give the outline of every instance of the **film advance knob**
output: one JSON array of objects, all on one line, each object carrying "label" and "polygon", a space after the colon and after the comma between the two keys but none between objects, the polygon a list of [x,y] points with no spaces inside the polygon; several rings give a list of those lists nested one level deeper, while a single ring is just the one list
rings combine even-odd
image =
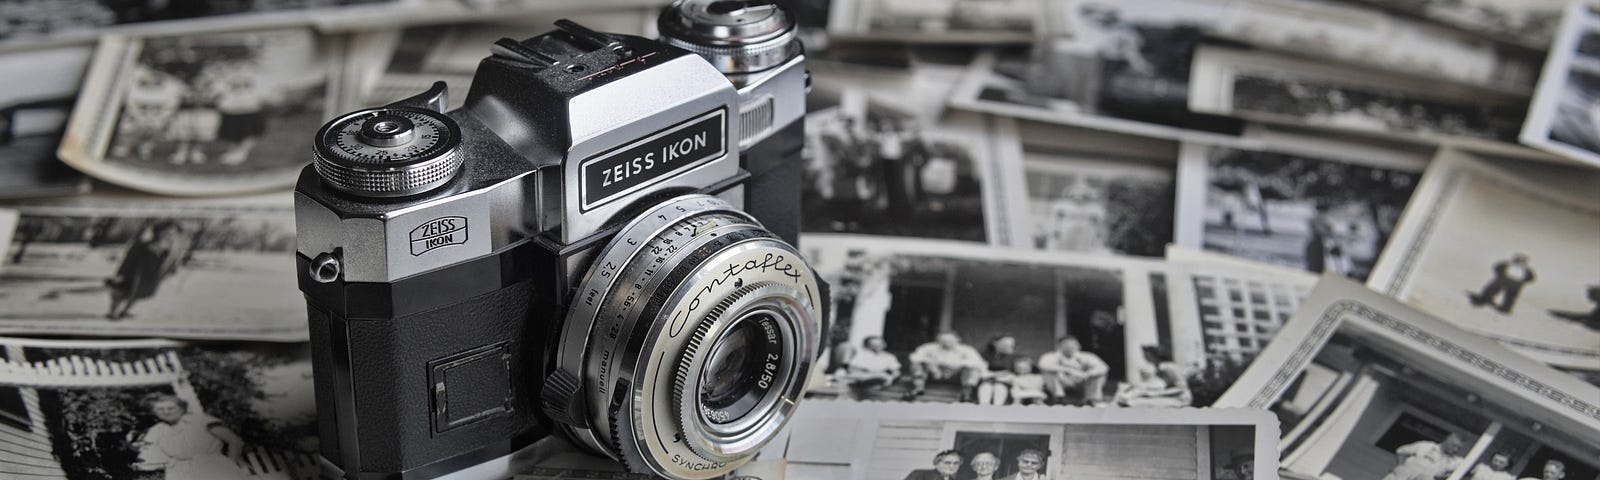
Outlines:
[{"label": "film advance knob", "polygon": [[353,112],[326,124],[318,133],[315,148],[315,169],[327,184],[342,192],[365,197],[397,197],[425,193],[448,183],[460,169],[462,160],[457,154],[461,133],[454,120],[443,114],[428,109],[403,106],[392,106]]},{"label": "film advance knob", "polygon": [[680,0],[667,7],[659,17],[658,24],[663,40],[672,45],[692,52],[706,59],[722,73],[733,74],[756,72],[781,65],[800,53],[800,42],[796,40],[796,22],[772,0]]}]

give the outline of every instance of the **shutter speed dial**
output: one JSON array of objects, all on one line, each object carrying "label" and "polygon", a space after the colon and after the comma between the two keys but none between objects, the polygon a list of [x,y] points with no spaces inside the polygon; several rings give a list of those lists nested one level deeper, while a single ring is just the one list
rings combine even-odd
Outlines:
[{"label": "shutter speed dial", "polygon": [[454,120],[443,114],[429,109],[405,106],[391,106],[359,111],[344,116],[325,125],[317,137],[315,167],[326,183],[343,192],[366,197],[396,197],[423,193],[448,183],[459,170],[461,159],[456,153],[462,136]]}]

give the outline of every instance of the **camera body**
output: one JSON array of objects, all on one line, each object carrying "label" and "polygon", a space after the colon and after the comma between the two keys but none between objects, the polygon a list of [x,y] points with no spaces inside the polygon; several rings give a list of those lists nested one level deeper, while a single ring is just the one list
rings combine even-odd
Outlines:
[{"label": "camera body", "polygon": [[792,20],[778,7],[757,2],[680,1],[662,11],[662,40],[598,33],[563,19],[557,30],[522,41],[500,40],[479,67],[463,108],[444,113],[446,87],[441,83],[414,98],[336,118],[318,132],[315,163],[303,171],[295,190],[299,283],[308,305],[324,474],[347,479],[428,478],[501,459],[552,433],[623,462],[629,470],[679,478],[710,478],[727,473],[749,459],[787,420],[819,351],[828,301],[826,287],[794,249],[800,223],[804,97],[810,83]]}]

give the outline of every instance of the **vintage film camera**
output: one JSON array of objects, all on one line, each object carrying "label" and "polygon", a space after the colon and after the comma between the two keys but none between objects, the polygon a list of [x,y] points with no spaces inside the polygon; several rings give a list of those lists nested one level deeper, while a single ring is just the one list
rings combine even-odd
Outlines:
[{"label": "vintage film camera", "polygon": [[790,419],[820,348],[828,293],[797,251],[804,102],[809,80],[792,16],[768,1],[678,1],[660,13],[660,40],[596,32],[564,20],[555,31],[521,41],[499,40],[477,70],[464,107],[444,114],[446,89],[442,83],[415,98],[338,117],[317,132],[314,164],[302,173],[296,190],[299,284],[308,300],[324,474],[349,479],[428,478],[470,467],[492,469],[534,441],[560,431],[574,443],[621,461],[632,471],[686,479],[721,477],[749,460]]}]

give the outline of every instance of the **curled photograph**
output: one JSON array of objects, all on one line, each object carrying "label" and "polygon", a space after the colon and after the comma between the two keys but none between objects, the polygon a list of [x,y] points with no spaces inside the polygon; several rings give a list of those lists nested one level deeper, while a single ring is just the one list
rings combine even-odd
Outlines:
[{"label": "curled photograph", "polygon": [[100,44],[58,153],[66,163],[103,181],[143,191],[173,195],[235,194],[285,187],[293,183],[301,168],[311,161],[311,133],[303,126],[319,124],[338,101],[337,37],[324,37],[307,28],[145,37],[110,37]]},{"label": "curled photograph", "polygon": [[319,470],[314,457],[318,446],[308,344],[233,344],[189,345],[157,340],[55,341],[0,338],[6,352],[0,362],[7,373],[0,382],[0,429],[11,441],[0,443],[0,453],[31,466],[30,475],[82,480],[179,480],[314,479]]},{"label": "curled photograph", "polygon": [[1592,169],[1551,165],[1543,176],[1538,169],[1505,166],[1472,154],[1446,150],[1435,158],[1369,281],[1372,286],[1466,330],[1500,342],[1514,350],[1558,367],[1600,372],[1600,268],[1600,251],[1590,247],[1600,242],[1600,199],[1592,187],[1600,178]]}]

